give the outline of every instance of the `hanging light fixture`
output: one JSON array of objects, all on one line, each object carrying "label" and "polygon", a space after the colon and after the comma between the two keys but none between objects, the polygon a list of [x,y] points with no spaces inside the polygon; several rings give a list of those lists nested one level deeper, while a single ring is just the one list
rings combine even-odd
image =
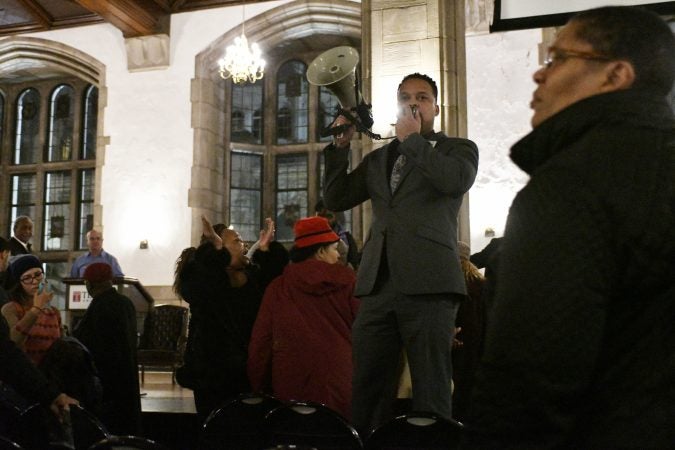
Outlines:
[{"label": "hanging light fixture", "polygon": [[263,77],[265,62],[261,57],[262,53],[259,47],[256,43],[251,43],[250,49],[245,33],[245,5],[242,3],[242,35],[236,38],[234,44],[227,47],[225,56],[218,61],[219,67],[219,74],[224,79],[231,78],[234,83],[242,83],[249,82],[253,83]]}]

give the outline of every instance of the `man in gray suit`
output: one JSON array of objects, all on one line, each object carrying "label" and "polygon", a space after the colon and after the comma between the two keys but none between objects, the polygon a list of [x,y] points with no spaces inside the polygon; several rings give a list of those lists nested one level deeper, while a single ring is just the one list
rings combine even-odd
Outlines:
[{"label": "man in gray suit", "polygon": [[[396,125],[396,139],[387,145],[368,154],[356,169],[348,173],[348,148],[354,130],[351,126],[324,149],[326,166],[324,198],[327,208],[337,211],[349,209],[367,200],[372,200],[372,226],[364,246],[355,292],[363,300],[353,328],[353,354],[355,369],[353,380],[353,422],[358,431],[365,432],[390,418],[395,398],[401,349],[406,349],[411,371],[414,409],[434,412],[444,417],[451,418],[451,347],[456,311],[466,291],[457,251],[457,216],[464,194],[471,187],[477,171],[478,153],[476,145],[469,140],[449,137],[433,130],[434,118],[439,114],[438,91],[435,82],[428,76],[417,73],[405,76],[398,89],[399,116]],[[346,123],[346,119],[339,117],[334,126]]]}]

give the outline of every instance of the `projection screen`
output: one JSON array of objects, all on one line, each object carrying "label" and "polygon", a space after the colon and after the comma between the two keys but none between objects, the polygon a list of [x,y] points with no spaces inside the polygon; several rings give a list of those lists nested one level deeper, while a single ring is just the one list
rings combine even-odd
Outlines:
[{"label": "projection screen", "polygon": [[576,12],[595,7],[611,5],[618,6],[643,6],[663,15],[675,14],[675,2],[655,2],[651,0],[564,0],[494,0],[494,16],[490,31],[500,31],[557,26],[561,26]]}]

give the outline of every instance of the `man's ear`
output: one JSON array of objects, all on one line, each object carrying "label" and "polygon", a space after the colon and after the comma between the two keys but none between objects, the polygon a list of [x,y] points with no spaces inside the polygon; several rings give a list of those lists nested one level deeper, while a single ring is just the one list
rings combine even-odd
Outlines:
[{"label": "man's ear", "polygon": [[631,88],[635,81],[636,76],[633,64],[625,60],[617,60],[609,63],[607,69],[607,80],[605,84],[606,91],[622,90]]},{"label": "man's ear", "polygon": [[435,112],[434,116],[438,116],[440,112],[440,108],[438,104],[435,104]]}]

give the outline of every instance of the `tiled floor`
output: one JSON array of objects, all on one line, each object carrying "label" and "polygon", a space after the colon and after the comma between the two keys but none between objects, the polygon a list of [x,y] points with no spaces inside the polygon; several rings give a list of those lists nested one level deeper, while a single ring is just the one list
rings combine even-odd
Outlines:
[{"label": "tiled floor", "polygon": [[[145,382],[140,384],[141,394],[141,404],[143,412],[187,413],[196,413],[194,405],[193,394],[191,390],[183,388],[177,384],[172,384],[170,372],[153,372],[145,370]],[[139,372],[139,383],[141,378]]]}]

